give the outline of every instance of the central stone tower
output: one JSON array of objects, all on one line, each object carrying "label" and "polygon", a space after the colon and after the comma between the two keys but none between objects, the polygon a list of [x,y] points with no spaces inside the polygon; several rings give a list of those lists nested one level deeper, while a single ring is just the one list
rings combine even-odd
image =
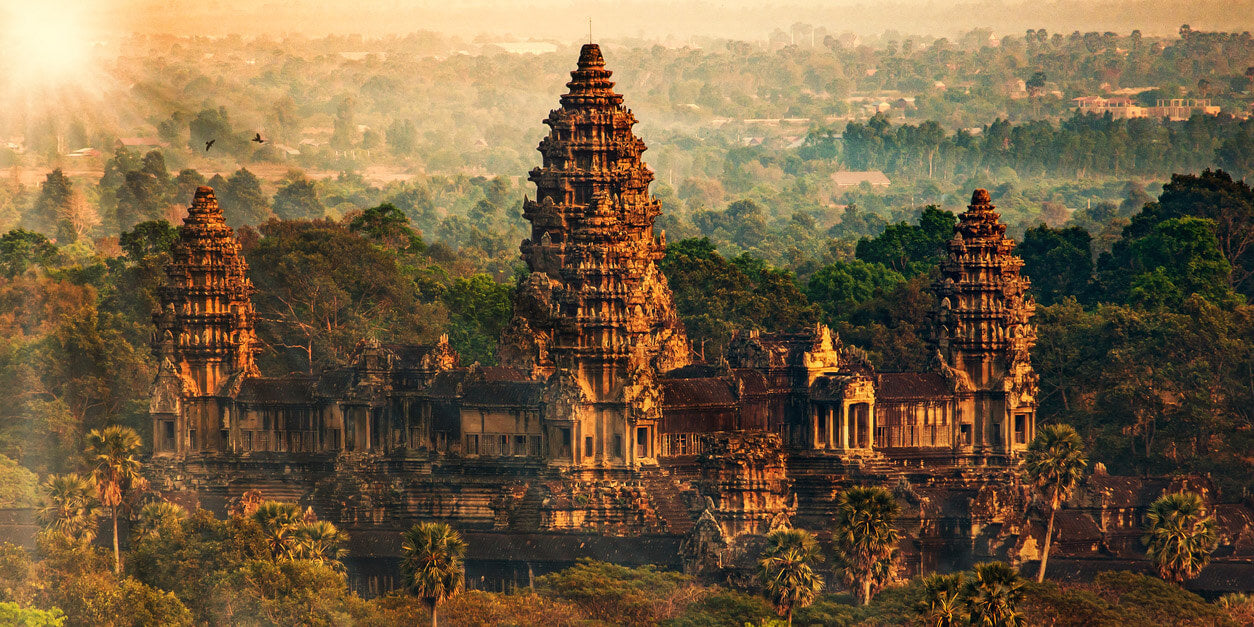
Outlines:
[{"label": "central stone tower", "polygon": [[1025,449],[1034,436],[1037,384],[1038,378],[1031,366],[1029,352],[1037,337],[1030,321],[1036,304],[1027,293],[1030,281],[1019,274],[1024,261],[1013,254],[1014,242],[1005,236],[1006,226],[1001,223],[986,189],[975,189],[968,210],[961,215],[953,237],[947,245],[948,255],[941,265],[941,278],[934,286],[938,304],[935,337],[940,368],[948,375],[958,395],[958,445],[963,451],[981,459],[1010,457]]},{"label": "central stone tower", "polygon": [[166,269],[168,283],[160,292],[161,310],[154,313],[153,353],[160,361],[150,412],[154,420],[154,452],[159,455],[220,451],[229,449],[226,407],[245,378],[259,375],[253,356],[259,344],[254,329],[255,315],[251,299],[254,288],[247,276],[247,266],[231,228],[225,222],[211,187],[199,187],[171,252],[171,262]]},{"label": "central stone tower", "polygon": [[500,354],[503,363],[527,370],[533,378],[548,379],[544,418],[549,426],[550,458],[554,464],[596,468],[632,468],[654,461],[660,447],[657,429],[661,406],[657,374],[689,363],[690,348],[665,278],[656,265],[664,254],[665,234],[654,236],[653,223],[661,211],[660,202],[647,193],[653,175],[640,158],[645,144],[631,132],[636,120],[614,89],[598,45],[584,44],[566,94],[544,122],[552,130],[539,144],[544,163],[528,175],[537,188],[536,200],[525,199],[523,215],[532,225],[532,235],[520,247],[531,274],[517,291],[513,319],[502,336]]}]

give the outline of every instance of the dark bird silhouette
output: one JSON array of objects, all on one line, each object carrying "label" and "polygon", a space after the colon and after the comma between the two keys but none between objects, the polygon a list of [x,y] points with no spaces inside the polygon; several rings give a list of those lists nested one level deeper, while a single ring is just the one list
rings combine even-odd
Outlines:
[{"label": "dark bird silhouette", "polygon": [[205,150],[207,151],[213,146],[216,141],[216,139],[212,139],[208,141],[207,141],[205,145]]},{"label": "dark bird silhouette", "polygon": [[251,141],[255,142],[260,144],[265,142],[265,140],[261,137],[259,133],[256,133],[254,138]]}]

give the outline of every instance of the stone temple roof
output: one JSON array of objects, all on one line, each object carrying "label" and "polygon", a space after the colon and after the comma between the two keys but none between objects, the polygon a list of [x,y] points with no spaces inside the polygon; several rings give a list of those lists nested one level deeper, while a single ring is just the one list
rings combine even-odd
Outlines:
[{"label": "stone temple roof", "polygon": [[661,381],[663,392],[663,402],[666,407],[684,407],[734,405],[738,402],[737,394],[730,379],[722,377],[704,377],[700,378],[668,378]]},{"label": "stone temple roof", "polygon": [[316,379],[302,376],[300,377],[265,378],[260,377],[248,378],[241,383],[240,391],[236,398],[239,402],[255,404],[308,404],[312,402],[313,393]]},{"label": "stone temple roof", "polygon": [[881,373],[876,376],[875,394],[877,399],[910,399],[943,397],[951,393],[947,382],[943,376],[938,373],[898,372],[900,373]]}]

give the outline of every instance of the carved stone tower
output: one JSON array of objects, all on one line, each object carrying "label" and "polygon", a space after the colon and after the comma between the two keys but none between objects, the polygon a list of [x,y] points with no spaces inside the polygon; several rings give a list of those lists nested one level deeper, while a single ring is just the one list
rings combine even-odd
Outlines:
[{"label": "carved stone tower", "polygon": [[935,340],[938,351],[938,366],[947,374],[959,394],[957,447],[977,457],[1013,455],[1034,438],[1037,378],[1030,364],[1029,352],[1037,336],[1030,320],[1036,304],[1028,294],[1029,280],[1019,274],[1024,261],[1011,253],[1015,243],[1005,236],[1005,230],[986,190],[976,189],[967,211],[961,215],[952,240],[947,244],[948,256],[941,266],[941,279],[934,285],[937,301]]},{"label": "carved stone tower", "polygon": [[636,120],[613,88],[598,45],[584,45],[566,94],[544,122],[552,129],[539,145],[544,165],[531,171],[528,179],[537,185],[537,199],[524,202],[524,216],[532,225],[532,234],[520,247],[531,274],[515,296],[515,316],[502,336],[500,353],[503,362],[529,370],[533,377],[550,379],[546,415],[549,422],[550,460],[556,464],[606,468],[634,467],[654,460],[658,451],[657,421],[661,414],[657,373],[688,364],[690,349],[666,280],[655,263],[664,255],[665,239],[652,233],[654,220],[661,210],[660,203],[647,192],[653,175],[640,158],[646,146],[631,132]]},{"label": "carved stone tower", "polygon": [[226,225],[211,187],[199,187],[172,250],[172,260],[166,269],[168,282],[161,292],[161,310],[154,313],[153,354],[161,360],[150,410],[154,417],[154,450],[159,453],[177,453],[224,450],[227,446],[225,404],[215,399],[235,396],[243,378],[258,375],[254,357],[257,340],[254,329],[254,311],[250,298],[254,289],[247,275],[247,266],[231,228]]}]

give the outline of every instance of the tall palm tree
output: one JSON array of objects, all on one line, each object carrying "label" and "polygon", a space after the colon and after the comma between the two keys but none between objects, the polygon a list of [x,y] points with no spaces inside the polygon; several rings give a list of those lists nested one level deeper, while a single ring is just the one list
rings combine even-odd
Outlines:
[{"label": "tall palm tree", "polygon": [[51,475],[40,488],[42,493],[37,514],[38,521],[47,530],[58,532],[81,542],[88,543],[95,537],[97,516],[95,487],[90,480],[75,473],[69,473],[62,475]]},{"label": "tall palm tree", "polygon": [[313,560],[323,563],[330,563],[334,566],[340,565],[339,561],[347,552],[342,546],[347,539],[345,534],[338,529],[335,525],[327,521],[316,521],[303,524],[296,528],[293,534],[295,553],[298,558]]},{"label": "tall palm tree", "polygon": [[437,627],[437,605],[457,594],[462,588],[464,581],[463,560],[467,546],[458,533],[445,523],[418,523],[403,533],[401,568],[405,587],[411,594],[420,598],[431,608],[431,627]]},{"label": "tall palm tree", "polygon": [[788,528],[789,529],[779,529],[768,534],[766,538],[766,545],[763,551],[762,557],[768,557],[781,554],[789,548],[796,548],[809,560],[813,563],[819,563],[824,559],[817,540],[812,534],[805,530]]},{"label": "tall palm tree", "polygon": [[187,518],[187,511],[182,507],[168,501],[161,500],[147,503],[140,509],[138,521],[134,528],[135,533],[143,537],[155,537],[163,527],[175,521]]},{"label": "tall palm tree", "polygon": [[1163,496],[1150,505],[1146,518],[1146,533],[1141,540],[1147,546],[1147,555],[1163,579],[1179,584],[1197,575],[1206,565],[1217,544],[1213,517],[1206,512],[1205,505],[1200,495],[1188,491]]},{"label": "tall palm tree", "polygon": [[305,522],[301,510],[295,504],[275,501],[266,501],[261,503],[250,517],[261,527],[265,542],[271,553],[272,558],[277,559],[294,557],[296,550],[295,533]]},{"label": "tall palm tree", "polygon": [[765,594],[780,614],[786,616],[788,625],[792,624],[793,610],[798,607],[806,607],[813,602],[823,587],[823,580],[813,569],[812,564],[816,561],[814,554],[799,546],[785,546],[782,550],[772,555],[766,555],[759,561],[759,578],[763,586]]},{"label": "tall palm tree", "polygon": [[133,491],[144,488],[145,481],[140,473],[140,463],[138,455],[142,442],[139,435],[129,427],[114,425],[101,430],[91,430],[86,437],[86,459],[92,467],[92,474],[101,504],[109,509],[112,519],[115,574],[121,572],[121,563],[117,522],[120,508]]},{"label": "tall palm tree", "polygon": [[891,577],[900,535],[893,525],[900,510],[891,493],[882,487],[853,487],[843,492],[838,499],[836,517],[832,535],[834,552],[841,570],[844,583],[856,592],[861,604],[869,604],[874,591],[885,584]]},{"label": "tall palm tree", "polygon": [[1002,562],[978,563],[974,567],[974,578],[966,583],[964,593],[964,604],[969,616],[970,625],[988,627],[1020,627],[1025,624],[1023,616],[1018,613],[1017,607],[1023,596],[1023,581],[1014,569]]},{"label": "tall palm tree", "polygon": [[1042,555],[1036,579],[1038,583],[1043,582],[1052,540],[1056,511],[1071,495],[1083,476],[1087,462],[1079,434],[1069,425],[1045,425],[1030,444],[1024,459],[1024,474],[1026,479],[1034,488],[1050,511],[1044,539]]},{"label": "tall palm tree", "polygon": [[961,623],[963,612],[963,595],[964,581],[961,574],[931,574],[923,580],[923,598],[917,608],[926,627],[955,627]]}]

